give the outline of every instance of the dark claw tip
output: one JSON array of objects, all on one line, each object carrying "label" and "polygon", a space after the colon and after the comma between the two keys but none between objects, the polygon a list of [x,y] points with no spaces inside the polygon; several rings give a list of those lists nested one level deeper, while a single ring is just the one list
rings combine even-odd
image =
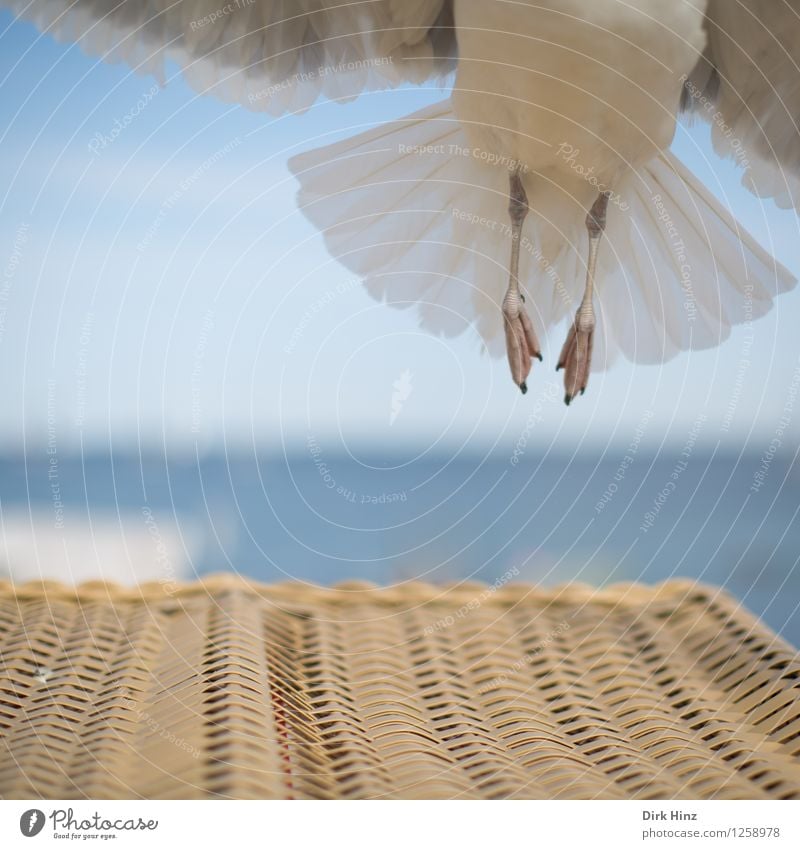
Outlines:
[{"label": "dark claw tip", "polygon": [[564,396],[564,401],[567,406],[569,406],[573,397],[574,396],[572,396],[568,394]]},{"label": "dark claw tip", "polygon": [[527,393],[528,390],[527,385],[525,381],[523,381],[519,386],[520,390],[523,395]]},{"label": "dark claw tip", "polygon": [[564,366],[560,363],[556,365],[556,372],[557,372]]},{"label": "dark claw tip", "polygon": [[585,394],[585,387],[580,390],[580,394],[583,395]]},{"label": "dark claw tip", "polygon": [[543,362],[543,357],[541,353],[536,354],[537,357],[540,362]]}]

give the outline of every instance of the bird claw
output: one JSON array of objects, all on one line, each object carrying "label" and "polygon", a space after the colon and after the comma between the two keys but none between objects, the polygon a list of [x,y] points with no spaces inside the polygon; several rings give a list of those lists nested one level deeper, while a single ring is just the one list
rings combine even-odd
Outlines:
[{"label": "bird claw", "polygon": [[594,328],[581,329],[579,325],[579,318],[576,316],[561,352],[556,370],[565,369],[564,379],[565,391],[564,402],[568,407],[577,394],[583,395],[588,382],[591,362]]},{"label": "bird claw", "polygon": [[513,381],[520,389],[524,395],[527,391],[526,379],[531,370],[533,357],[537,357],[542,362],[542,357],[539,344],[532,324],[524,308],[521,303],[510,303],[506,301],[503,305],[503,312],[508,360]]}]

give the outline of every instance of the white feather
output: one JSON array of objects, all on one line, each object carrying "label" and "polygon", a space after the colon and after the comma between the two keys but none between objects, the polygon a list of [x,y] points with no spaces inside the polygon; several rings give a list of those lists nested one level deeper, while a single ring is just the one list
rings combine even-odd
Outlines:
[{"label": "white feather", "polygon": [[165,60],[175,61],[195,90],[273,114],[306,109],[320,96],[338,100],[352,99],[365,90],[376,90],[408,82],[417,82],[452,71],[455,59],[455,43],[450,0],[292,0],[3,0],[2,4],[60,41],[77,42],[89,55],[98,55],[110,62],[125,62],[141,73],[150,73],[163,81]]},{"label": "white feather", "polygon": [[685,99],[694,114],[711,123],[715,149],[720,155],[731,159],[744,169],[742,184],[759,197],[774,197],[779,206],[800,208],[800,50],[800,0],[708,0],[706,24],[708,43],[704,57],[690,76]]}]

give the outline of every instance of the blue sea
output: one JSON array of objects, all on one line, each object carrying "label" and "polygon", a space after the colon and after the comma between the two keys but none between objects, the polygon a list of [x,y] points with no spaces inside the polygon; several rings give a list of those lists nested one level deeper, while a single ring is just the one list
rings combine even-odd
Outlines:
[{"label": "blue sea", "polygon": [[181,562],[170,566],[182,577],[231,570],[262,581],[292,579],[327,584],[360,577],[382,584],[416,579],[442,583],[464,578],[495,582],[515,568],[517,579],[549,585],[576,580],[599,586],[621,581],[655,582],[680,575],[723,586],[795,646],[800,644],[800,522],[800,465],[777,454],[771,458],[707,451],[662,451],[657,455],[623,449],[606,451],[599,460],[582,456],[537,455],[531,446],[508,456],[450,453],[380,452],[358,459],[315,442],[291,455],[258,454],[156,455],[125,454],[51,457],[44,451],[0,460],[0,507],[4,519],[33,516],[59,527],[136,529],[155,545],[168,527],[180,542]]}]

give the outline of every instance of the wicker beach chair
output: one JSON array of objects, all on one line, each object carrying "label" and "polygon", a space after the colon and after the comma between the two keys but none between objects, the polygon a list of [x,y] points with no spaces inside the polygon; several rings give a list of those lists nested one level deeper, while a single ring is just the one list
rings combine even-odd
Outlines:
[{"label": "wicker beach chair", "polygon": [[575,584],[546,590],[525,586],[464,584],[445,588],[413,583],[386,589],[355,582],[330,589],[298,585],[261,585],[230,576],[217,576],[186,585],[147,584],[131,590],[96,582],[71,589],[55,583],[0,585],[0,795],[4,798],[644,798],[800,798],[800,658],[722,591],[686,582],[617,585],[601,591]]}]

